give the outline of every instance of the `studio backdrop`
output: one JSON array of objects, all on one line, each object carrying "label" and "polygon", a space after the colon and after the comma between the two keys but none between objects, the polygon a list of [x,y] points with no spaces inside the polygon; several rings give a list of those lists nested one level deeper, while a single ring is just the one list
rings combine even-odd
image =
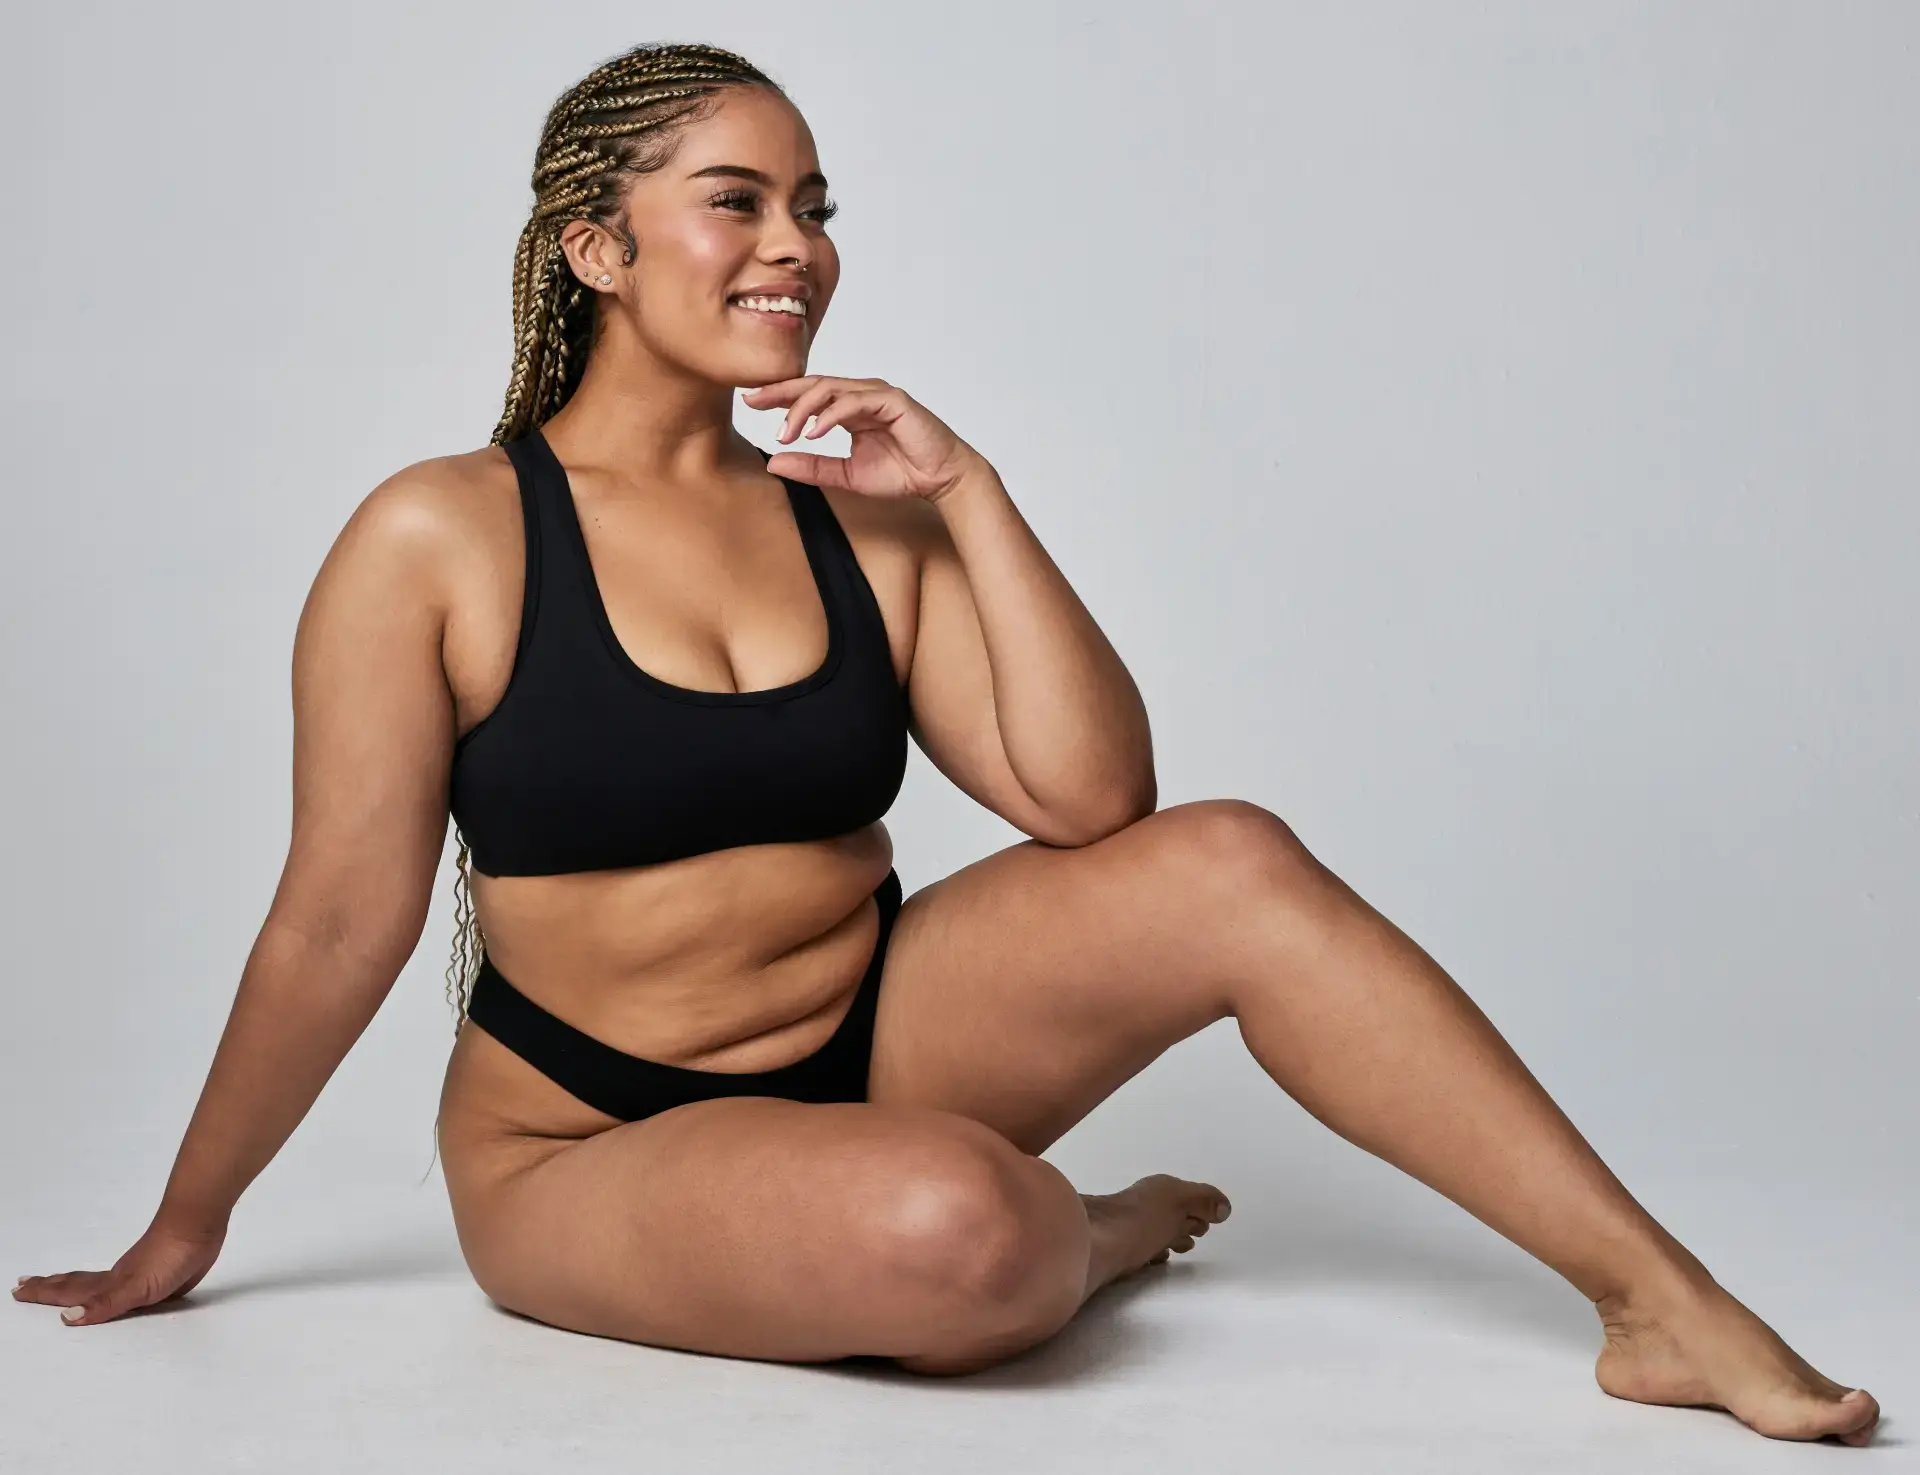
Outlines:
[{"label": "studio backdrop", "polygon": [[[10,1273],[111,1261],[150,1214],[286,852],[290,809],[289,653],[300,606],[330,542],[371,487],[407,463],[484,444],[509,370],[509,268],[543,109],[593,63],[641,40],[701,39],[742,51],[787,86],[818,137],[845,271],[811,367],[899,383],[983,452],[1131,667],[1150,705],[1163,804],[1226,794],[1260,802],[1458,977],[1647,1206],[1792,1328],[1817,1327],[1868,1378],[1897,1341],[1873,1309],[1920,1293],[1912,1262],[1920,818],[1914,637],[1920,626],[1920,113],[1915,10],[1899,4],[1021,4],[592,4],[63,5],[12,12],[2,49],[0,692],[0,1240]],[[1539,1269],[1447,1203],[1339,1142],[1271,1088],[1226,1022],[1175,1048],[1048,1154],[1092,1190],[1164,1168],[1228,1187],[1238,1221],[1204,1252],[1256,1279],[1341,1271],[1444,1282]],[[443,984],[453,931],[451,843],[432,918],[389,1003],[237,1217],[230,1262],[263,1277],[377,1241],[430,1261],[452,1244],[430,1136],[452,1019]],[[889,824],[909,891],[1018,837],[916,757]],[[1872,1267],[1871,1286],[1803,1278],[1809,1258]],[[771,446],[773,417],[740,410],[742,432]]]}]

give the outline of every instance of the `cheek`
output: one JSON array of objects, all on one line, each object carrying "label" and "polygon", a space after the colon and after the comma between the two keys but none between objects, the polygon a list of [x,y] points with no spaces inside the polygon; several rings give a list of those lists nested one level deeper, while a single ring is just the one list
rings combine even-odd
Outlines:
[{"label": "cheek", "polygon": [[697,311],[722,307],[728,286],[740,275],[744,254],[739,233],[718,225],[710,228],[690,227],[679,231],[665,245],[662,264],[668,269],[658,274],[675,284],[674,296],[683,307]]},{"label": "cheek", "polygon": [[640,260],[638,280],[638,329],[655,349],[669,358],[690,365],[705,363],[724,336],[727,286],[740,274],[724,241],[714,233],[681,230],[668,239],[650,238]]}]

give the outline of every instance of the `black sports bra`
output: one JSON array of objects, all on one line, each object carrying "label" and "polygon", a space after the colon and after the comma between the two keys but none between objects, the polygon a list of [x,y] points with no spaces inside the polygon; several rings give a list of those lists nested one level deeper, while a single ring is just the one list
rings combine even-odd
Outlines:
[{"label": "black sports bra", "polygon": [[681,688],[651,676],[628,657],[613,631],[594,575],[565,470],[538,429],[504,447],[517,472],[525,528],[526,573],[515,665],[497,706],[454,743],[449,806],[476,870],[488,876],[554,874],[645,865],[738,846],[830,838],[867,826],[887,813],[901,786],[907,756],[907,706],[892,663],[879,605],[828,502],[817,486],[781,478],[825,612],[829,645],[816,671],[784,686],[736,693]]}]

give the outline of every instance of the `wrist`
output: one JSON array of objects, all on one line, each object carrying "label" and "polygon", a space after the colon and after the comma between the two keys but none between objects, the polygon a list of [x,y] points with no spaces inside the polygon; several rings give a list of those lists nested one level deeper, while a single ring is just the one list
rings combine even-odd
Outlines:
[{"label": "wrist", "polygon": [[955,474],[935,490],[926,494],[924,500],[943,510],[959,503],[979,500],[982,495],[991,493],[998,485],[999,479],[992,465],[978,453],[970,451]]},{"label": "wrist", "polygon": [[218,1242],[226,1236],[232,1206],[200,1205],[177,1203],[163,1199],[151,1222],[149,1232],[163,1237],[190,1242]]}]

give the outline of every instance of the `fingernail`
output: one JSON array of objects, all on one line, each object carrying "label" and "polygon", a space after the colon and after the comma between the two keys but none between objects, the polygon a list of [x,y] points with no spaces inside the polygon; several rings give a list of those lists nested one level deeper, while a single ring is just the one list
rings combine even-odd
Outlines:
[{"label": "fingernail", "polygon": [[31,1277],[23,1275],[16,1280],[14,1287],[16,1290],[25,1283]]},{"label": "fingernail", "polygon": [[77,1323],[85,1314],[85,1308],[80,1306],[70,1306],[62,1309],[60,1313],[62,1320],[70,1324]]}]

